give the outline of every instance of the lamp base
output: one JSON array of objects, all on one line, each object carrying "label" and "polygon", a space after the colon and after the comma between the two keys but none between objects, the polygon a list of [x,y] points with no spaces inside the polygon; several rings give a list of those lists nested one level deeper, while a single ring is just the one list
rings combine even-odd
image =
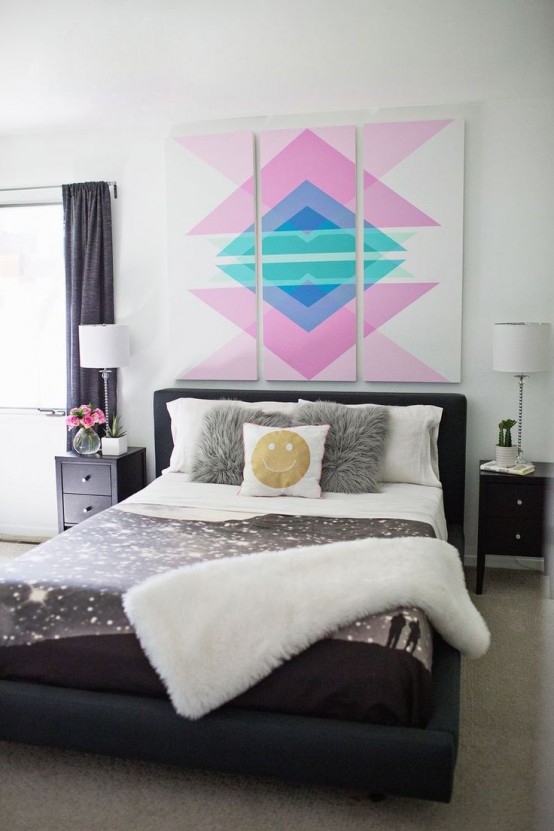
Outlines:
[{"label": "lamp base", "polygon": [[104,388],[104,414],[106,418],[106,425],[108,425],[110,418],[109,410],[108,387],[108,382],[111,371],[110,369],[105,368],[99,371],[103,380]]}]

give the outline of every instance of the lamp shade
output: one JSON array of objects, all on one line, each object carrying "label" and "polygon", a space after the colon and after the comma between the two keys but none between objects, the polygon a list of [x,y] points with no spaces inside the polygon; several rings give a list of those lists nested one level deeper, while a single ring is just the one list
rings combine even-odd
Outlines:
[{"label": "lamp shade", "polygon": [[130,357],[129,336],[128,326],[113,324],[99,324],[97,325],[79,325],[80,366],[88,368],[115,368],[127,365]]},{"label": "lamp shade", "polygon": [[494,323],[493,344],[493,370],[508,372],[519,375],[535,372],[547,371],[550,366],[550,331],[551,327],[549,323],[535,323],[520,322],[516,323]]}]

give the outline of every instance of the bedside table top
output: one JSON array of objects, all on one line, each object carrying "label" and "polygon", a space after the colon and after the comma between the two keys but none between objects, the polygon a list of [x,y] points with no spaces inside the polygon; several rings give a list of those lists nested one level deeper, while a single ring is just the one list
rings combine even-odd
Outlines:
[{"label": "bedside table top", "polygon": [[59,459],[65,462],[99,462],[103,461],[105,462],[123,458],[138,453],[145,452],[145,447],[129,447],[125,453],[116,456],[106,454],[104,455],[100,452],[88,455],[80,454],[73,450],[69,450],[62,454],[58,454],[54,457],[57,461]]},{"label": "bedside table top", "polygon": [[[518,474],[500,473],[492,471],[488,471],[480,470],[479,472],[481,477],[490,477],[504,481],[515,482],[527,481],[542,482],[554,478],[554,463],[546,462],[532,462],[535,466],[535,471],[531,473],[523,475]],[[480,465],[489,460],[484,459],[479,462]]]}]

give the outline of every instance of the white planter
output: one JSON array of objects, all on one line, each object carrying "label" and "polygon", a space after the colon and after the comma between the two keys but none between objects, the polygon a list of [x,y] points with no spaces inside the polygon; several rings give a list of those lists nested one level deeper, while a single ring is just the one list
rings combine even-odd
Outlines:
[{"label": "white planter", "polygon": [[499,466],[504,467],[511,467],[515,465],[517,460],[518,450],[517,446],[507,447],[496,446],[496,461]]},{"label": "white planter", "polygon": [[126,436],[115,438],[108,438],[106,437],[102,438],[102,442],[101,447],[103,455],[118,456],[127,452],[128,446],[128,440]]}]

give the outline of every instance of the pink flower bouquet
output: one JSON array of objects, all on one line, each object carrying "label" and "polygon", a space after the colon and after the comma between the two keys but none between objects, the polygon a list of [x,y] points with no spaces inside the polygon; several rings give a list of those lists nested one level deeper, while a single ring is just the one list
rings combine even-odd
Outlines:
[{"label": "pink flower bouquet", "polygon": [[106,419],[102,410],[89,404],[76,407],[71,409],[69,414],[66,418],[66,423],[69,430],[77,427],[83,427],[90,428],[97,424],[106,424]]}]

